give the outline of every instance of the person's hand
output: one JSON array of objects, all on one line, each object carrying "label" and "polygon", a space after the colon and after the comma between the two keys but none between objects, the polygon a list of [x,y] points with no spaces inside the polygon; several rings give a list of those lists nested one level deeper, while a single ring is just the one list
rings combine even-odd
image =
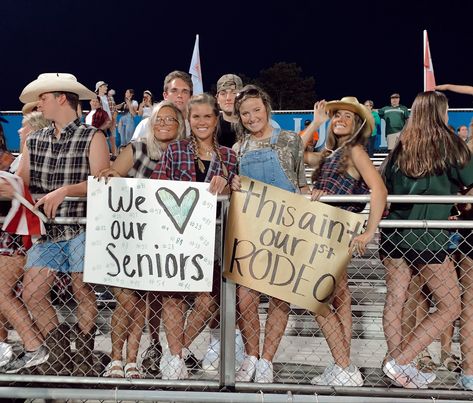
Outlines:
[{"label": "person's hand", "polygon": [[241,189],[241,181],[239,176],[237,175],[235,175],[232,180],[231,185],[231,187],[230,185],[232,191],[240,191]]},{"label": "person's hand", "polygon": [[14,189],[10,183],[9,183],[4,179],[3,178],[0,182],[0,197],[5,198],[10,200],[14,198],[14,193],[15,193]]},{"label": "person's hand", "polygon": [[327,192],[322,190],[316,189],[315,188],[312,190],[311,197],[311,201],[319,201],[319,200],[322,196],[327,195]]},{"label": "person's hand", "polygon": [[326,106],[327,102],[324,100],[322,100],[317,102],[314,105],[314,122],[317,122],[319,126],[320,125],[330,118],[326,110]]},{"label": "person's hand", "polygon": [[106,169],[102,169],[94,178],[100,181],[102,178],[105,179],[105,184],[107,184],[109,179],[109,178],[114,177],[121,177],[121,176],[115,169],[111,168],[104,168]]},{"label": "person's hand", "polygon": [[433,88],[436,90],[440,91],[444,91],[448,90],[449,85],[448,84],[444,84],[442,85],[437,85]]},{"label": "person's hand", "polygon": [[366,232],[365,232],[355,237],[354,237],[350,243],[350,249],[352,253],[355,252],[358,256],[363,256],[366,250],[366,246],[368,242],[369,242],[373,239],[374,235]]},{"label": "person's hand", "polygon": [[43,206],[43,210],[45,214],[48,218],[55,218],[56,212],[58,207],[64,200],[66,196],[66,191],[65,187],[61,187],[51,192],[44,196],[35,204],[35,208],[40,208],[38,207]]},{"label": "person's hand", "polygon": [[208,190],[213,194],[221,194],[225,188],[228,184],[227,179],[221,176],[214,176],[211,180],[209,185],[210,185]]}]

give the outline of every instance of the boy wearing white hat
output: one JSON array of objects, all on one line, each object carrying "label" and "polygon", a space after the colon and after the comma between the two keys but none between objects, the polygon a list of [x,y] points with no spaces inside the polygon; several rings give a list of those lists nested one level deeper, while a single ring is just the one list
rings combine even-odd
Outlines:
[{"label": "boy wearing white hat", "polygon": [[[104,134],[96,128],[81,123],[76,111],[79,101],[96,97],[94,93],[78,82],[72,74],[62,73],[44,73],[26,86],[19,97],[23,103],[39,101],[39,106],[45,118],[54,121],[52,125],[31,134],[28,138],[18,172],[33,193],[45,194],[36,204],[36,208],[42,208],[47,218],[64,217],[84,217],[86,210],[85,202],[63,200],[69,196],[87,196],[87,176],[96,174],[109,165],[108,148]],[[23,298],[46,342],[49,352],[49,360],[37,368],[41,374],[68,375],[72,364],[67,324],[60,324],[49,296],[54,277],[50,271],[68,273],[71,277],[74,297],[77,302],[78,336],[76,347],[81,354],[76,354],[74,371],[76,375],[89,375],[95,332],[95,320],[97,313],[95,295],[91,287],[82,281],[85,244],[85,226],[77,224],[66,225],[46,224],[47,233],[38,240],[28,252],[25,268]],[[21,357],[9,365],[8,372],[15,373],[26,366]]]}]

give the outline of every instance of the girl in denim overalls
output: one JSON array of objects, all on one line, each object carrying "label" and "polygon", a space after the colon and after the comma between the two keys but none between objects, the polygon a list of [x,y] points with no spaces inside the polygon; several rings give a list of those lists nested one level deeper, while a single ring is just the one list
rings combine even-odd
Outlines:
[{"label": "girl in denim overalls", "polygon": [[[237,130],[240,136],[240,140],[234,147],[239,156],[239,170],[240,174],[294,193],[306,190],[306,182],[303,161],[303,151],[301,139],[297,134],[273,128],[269,120],[271,109],[268,95],[257,87],[248,85],[235,98],[235,111],[238,117]],[[238,322],[244,340],[246,356],[240,369],[236,375],[236,381],[249,382],[254,378],[254,382],[267,383],[273,383],[273,368],[272,361],[285,330],[289,313],[289,304],[271,296],[265,330],[265,336],[262,355],[259,351],[259,344],[260,324],[258,310],[260,292],[239,285],[237,292],[238,300],[237,308],[240,316]],[[232,182],[232,191],[241,189],[240,179],[237,175]]]},{"label": "girl in denim overalls", "polygon": [[[354,97],[346,97],[339,101],[326,102],[322,101],[315,103],[313,125],[306,130],[311,131],[330,117],[332,117],[328,130],[326,149],[320,153],[306,153],[306,162],[315,168],[312,178],[313,183],[312,200],[317,200],[322,196],[328,194],[368,194],[371,189],[370,213],[365,232],[352,239],[352,246],[358,254],[363,255],[368,242],[373,238],[385,206],[387,193],[381,177],[372,163],[364,147],[374,127],[374,121],[371,112]],[[338,280],[333,302],[333,310],[326,318],[317,314],[316,319],[326,339],[334,359],[335,363],[326,367],[323,374],[314,378],[311,383],[320,385],[343,386],[363,386],[363,380],[359,369],[351,363],[350,356],[352,325],[351,296],[348,286],[346,271]],[[355,202],[335,205],[347,211],[360,212],[364,206]]]}]

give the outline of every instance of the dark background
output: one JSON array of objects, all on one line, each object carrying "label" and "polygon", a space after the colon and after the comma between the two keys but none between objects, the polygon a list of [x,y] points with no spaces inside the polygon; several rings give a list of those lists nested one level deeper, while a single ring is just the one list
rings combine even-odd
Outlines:
[{"label": "dark background", "polygon": [[[125,88],[134,88],[140,101],[143,89],[150,89],[160,100],[164,75],[175,69],[188,71],[196,35],[200,35],[200,51],[204,90],[210,91],[221,74],[232,72],[254,77],[277,62],[295,63],[302,68],[304,76],[314,76],[316,99],[337,99],[346,95],[355,95],[361,100],[372,98],[378,108],[388,103],[391,92],[401,93],[401,103],[410,106],[416,94],[423,90],[423,29],[427,29],[437,83],[473,84],[473,33],[473,1],[446,1],[441,4],[431,1],[336,1],[326,0],[270,2],[254,0],[206,2],[96,0],[92,1],[57,1],[2,0],[0,4],[1,61],[0,68],[0,110],[21,110],[18,97],[24,86],[43,72],[69,72],[75,74],[79,81],[93,90],[96,81],[105,80],[117,91],[116,100],[121,102]],[[473,97],[448,93],[451,107],[473,107]]]}]

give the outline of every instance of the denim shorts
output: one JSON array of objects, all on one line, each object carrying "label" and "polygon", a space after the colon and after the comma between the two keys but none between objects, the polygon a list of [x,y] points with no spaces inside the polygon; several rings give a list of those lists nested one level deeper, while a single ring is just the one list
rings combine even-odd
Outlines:
[{"label": "denim shorts", "polygon": [[27,252],[27,261],[25,266],[25,270],[32,268],[46,268],[63,273],[82,272],[84,267],[85,243],[85,232],[83,231],[74,238],[69,240],[56,242],[52,241],[38,242],[33,245]]}]

